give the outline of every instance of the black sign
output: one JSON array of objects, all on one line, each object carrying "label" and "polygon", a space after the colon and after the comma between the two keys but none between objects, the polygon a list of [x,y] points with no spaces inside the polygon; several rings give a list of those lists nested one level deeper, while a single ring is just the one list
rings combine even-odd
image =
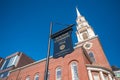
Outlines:
[{"label": "black sign", "polygon": [[53,58],[63,57],[67,54],[71,53],[73,50],[72,40],[71,36],[72,32],[72,28],[70,27],[67,28],[53,35],[52,37],[54,41],[54,51]]}]

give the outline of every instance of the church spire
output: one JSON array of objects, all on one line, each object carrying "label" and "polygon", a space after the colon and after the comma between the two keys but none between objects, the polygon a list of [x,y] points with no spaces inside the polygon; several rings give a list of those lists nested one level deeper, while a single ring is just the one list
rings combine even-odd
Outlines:
[{"label": "church spire", "polygon": [[81,15],[77,7],[76,6],[77,17],[81,16]]},{"label": "church spire", "polygon": [[77,26],[76,27],[77,29],[76,33],[78,41],[78,43],[85,41],[94,37],[95,37],[95,34],[93,30],[84,17],[84,16],[81,15],[77,7],[76,6],[77,19],[76,20]]}]

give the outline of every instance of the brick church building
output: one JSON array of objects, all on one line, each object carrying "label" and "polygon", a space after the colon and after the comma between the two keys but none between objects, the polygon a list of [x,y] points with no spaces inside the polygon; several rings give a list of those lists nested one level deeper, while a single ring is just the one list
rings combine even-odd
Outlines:
[{"label": "brick church building", "polygon": [[[60,57],[56,59],[55,59],[52,57],[50,57],[49,67],[48,76],[48,80],[116,80],[113,73],[111,68],[102,48],[100,41],[97,35],[95,35],[94,31],[91,26],[90,26],[86,20],[80,13],[76,7],[77,17],[76,21],[77,25],[76,27],[77,29],[76,33],[78,41],[76,45],[74,46],[74,50],[72,53],[68,54],[63,58],[64,57]],[[37,61],[29,64],[22,67],[21,67],[11,70],[7,78],[7,80],[44,80],[44,76],[45,70],[46,59],[42,59],[42,60]]]}]

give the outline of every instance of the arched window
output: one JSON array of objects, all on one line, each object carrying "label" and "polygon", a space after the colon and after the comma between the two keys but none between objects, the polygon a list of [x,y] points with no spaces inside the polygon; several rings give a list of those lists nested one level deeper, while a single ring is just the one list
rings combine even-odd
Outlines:
[{"label": "arched window", "polygon": [[27,76],[25,80],[30,80],[30,76]]},{"label": "arched window", "polygon": [[95,58],[93,52],[89,52],[89,56],[92,62],[95,62]]},{"label": "arched window", "polygon": [[88,39],[88,36],[87,32],[84,32],[82,35],[84,40]]},{"label": "arched window", "polygon": [[95,62],[95,58],[93,52],[89,52],[89,56],[92,62]]},{"label": "arched window", "polygon": [[76,62],[72,62],[71,65],[72,78],[72,80],[79,80],[77,67],[77,63]]},{"label": "arched window", "polygon": [[61,68],[59,67],[57,68],[56,69],[56,80],[62,80],[61,75]]},{"label": "arched window", "polygon": [[36,73],[34,77],[34,80],[39,80],[39,73]]}]

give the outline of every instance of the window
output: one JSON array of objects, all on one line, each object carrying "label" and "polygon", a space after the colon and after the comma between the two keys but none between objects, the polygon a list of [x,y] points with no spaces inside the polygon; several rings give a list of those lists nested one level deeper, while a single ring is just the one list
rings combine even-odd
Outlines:
[{"label": "window", "polygon": [[88,39],[88,36],[87,32],[84,32],[82,35],[84,40]]},{"label": "window", "polygon": [[18,60],[18,55],[14,56],[10,58],[6,59],[1,69],[3,70],[10,67],[14,65],[16,65],[16,64]]},{"label": "window", "polygon": [[120,72],[115,72],[115,76],[120,78]]},{"label": "window", "polygon": [[76,62],[72,62],[71,65],[72,78],[72,80],[79,80],[78,73],[77,66]]},{"label": "window", "polygon": [[39,73],[36,73],[34,77],[34,80],[39,80]]},{"label": "window", "polygon": [[15,56],[11,58],[10,59],[10,60],[7,66],[8,67],[15,65],[16,61],[17,61],[18,55]]},{"label": "window", "polygon": [[8,76],[9,72],[7,71],[8,72],[4,72],[0,74],[0,78],[4,78]]},{"label": "window", "polygon": [[6,69],[10,59],[9,57],[7,60],[6,59],[2,67],[1,66],[1,70],[2,70]]},{"label": "window", "polygon": [[95,62],[95,58],[93,52],[89,52],[89,56],[92,62]]},{"label": "window", "polygon": [[30,76],[27,76],[25,80],[30,80]]},{"label": "window", "polygon": [[57,68],[56,69],[56,80],[61,80],[61,68],[59,67]]}]

